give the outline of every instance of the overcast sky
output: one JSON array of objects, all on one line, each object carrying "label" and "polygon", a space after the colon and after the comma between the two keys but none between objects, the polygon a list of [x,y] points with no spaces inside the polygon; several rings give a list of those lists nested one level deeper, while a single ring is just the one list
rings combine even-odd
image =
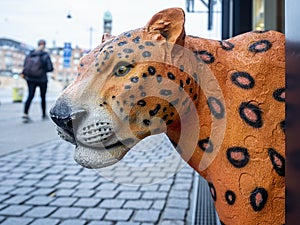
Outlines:
[{"label": "overcast sky", "polygon": [[[52,48],[54,41],[57,46],[63,46],[63,42],[71,42],[73,47],[78,46],[84,48],[90,48],[90,28],[93,27],[92,38],[92,47],[96,47],[100,42],[103,31],[103,18],[105,11],[109,10],[113,15],[112,33],[116,35],[128,30],[143,27],[154,14],[163,9],[171,7],[180,7],[185,9],[185,0],[0,0],[0,37],[10,38],[30,45],[35,46],[38,39],[43,38],[47,41],[47,46]],[[214,30],[207,32],[207,15],[198,13],[186,13],[186,28],[187,34],[216,39],[220,39],[221,22],[219,17],[214,17]],[[200,1],[195,0],[197,9],[207,10]],[[67,19],[69,13],[73,18]]]}]

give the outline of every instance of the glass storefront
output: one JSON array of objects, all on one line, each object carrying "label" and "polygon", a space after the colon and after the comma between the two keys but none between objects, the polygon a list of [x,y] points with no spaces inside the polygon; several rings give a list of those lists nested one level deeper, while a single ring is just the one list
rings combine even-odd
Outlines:
[{"label": "glass storefront", "polygon": [[262,31],[260,30],[265,30],[265,9],[264,11],[265,0],[253,0],[253,24],[252,26],[253,30]]}]

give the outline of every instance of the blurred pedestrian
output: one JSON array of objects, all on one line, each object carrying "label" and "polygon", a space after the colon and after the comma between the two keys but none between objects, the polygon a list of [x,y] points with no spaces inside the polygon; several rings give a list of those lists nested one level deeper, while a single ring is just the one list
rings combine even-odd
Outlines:
[{"label": "blurred pedestrian", "polygon": [[36,88],[39,87],[40,91],[41,102],[42,112],[42,118],[45,119],[47,118],[46,111],[46,96],[48,79],[47,76],[47,72],[53,71],[53,65],[50,58],[49,54],[45,50],[46,44],[46,40],[39,40],[38,45],[36,49],[32,51],[26,56],[23,69],[22,76],[26,79],[28,87],[28,97],[25,103],[24,109],[23,122],[26,123],[30,121],[29,115],[28,114],[30,106],[35,94]]}]

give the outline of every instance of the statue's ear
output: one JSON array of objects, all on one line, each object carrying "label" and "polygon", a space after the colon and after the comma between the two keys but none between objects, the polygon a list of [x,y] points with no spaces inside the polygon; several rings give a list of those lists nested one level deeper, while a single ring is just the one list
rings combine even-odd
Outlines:
[{"label": "statue's ear", "polygon": [[104,33],[102,37],[102,43],[103,43],[114,38],[115,36],[110,35],[112,34]]},{"label": "statue's ear", "polygon": [[185,16],[184,11],[180,8],[170,8],[159,12],[153,16],[145,27],[146,31],[153,37],[150,38],[157,40],[161,40],[165,39],[168,42],[175,44],[183,45],[185,36],[184,24],[185,22]]}]

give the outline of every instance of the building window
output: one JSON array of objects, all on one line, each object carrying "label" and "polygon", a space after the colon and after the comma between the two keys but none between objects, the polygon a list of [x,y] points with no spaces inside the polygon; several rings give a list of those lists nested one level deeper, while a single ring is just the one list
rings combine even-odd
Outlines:
[{"label": "building window", "polygon": [[264,20],[265,16],[265,12],[264,7],[265,1],[263,0],[254,0],[253,3],[253,30],[255,30],[260,31],[265,30],[265,22]]}]

